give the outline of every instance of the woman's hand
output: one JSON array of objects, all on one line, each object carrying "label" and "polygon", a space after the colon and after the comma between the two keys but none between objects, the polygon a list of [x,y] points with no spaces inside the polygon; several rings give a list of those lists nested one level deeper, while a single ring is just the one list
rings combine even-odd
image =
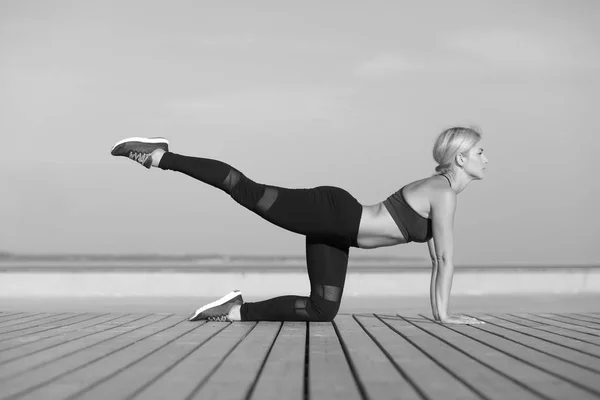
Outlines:
[{"label": "woman's hand", "polygon": [[460,314],[456,314],[458,315],[449,315],[444,318],[441,318],[441,322],[444,324],[463,324],[472,325],[481,324],[485,324],[485,322],[478,320],[477,319]]}]

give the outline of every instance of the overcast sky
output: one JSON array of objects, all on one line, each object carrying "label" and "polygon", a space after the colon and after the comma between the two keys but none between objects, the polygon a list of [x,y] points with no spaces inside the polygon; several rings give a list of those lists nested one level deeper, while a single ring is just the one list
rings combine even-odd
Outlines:
[{"label": "overcast sky", "polygon": [[[449,126],[461,124],[480,126],[489,163],[485,180],[474,182],[459,195],[455,226],[455,264],[600,264],[599,169],[600,129],[600,3],[596,1],[310,1],[294,2],[272,1],[0,1],[0,133],[3,152],[0,161],[0,250],[31,253],[154,253],[304,254],[304,238],[271,225],[237,204],[223,192],[181,174],[142,167],[108,153],[115,142],[129,136],[167,136],[175,153],[225,160],[258,182],[287,187],[340,186],[364,204],[378,203],[405,184],[433,173],[432,145],[436,135]],[[372,250],[352,249],[353,255],[428,256],[426,244],[413,244]]]}]

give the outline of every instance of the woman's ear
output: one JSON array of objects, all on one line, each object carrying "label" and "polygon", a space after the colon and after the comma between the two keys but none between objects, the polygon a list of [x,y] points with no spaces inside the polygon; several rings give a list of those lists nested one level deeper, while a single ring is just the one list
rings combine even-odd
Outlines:
[{"label": "woman's ear", "polygon": [[457,164],[461,167],[463,166],[465,162],[465,158],[463,154],[462,153],[458,153],[460,154],[457,154],[456,159]]}]

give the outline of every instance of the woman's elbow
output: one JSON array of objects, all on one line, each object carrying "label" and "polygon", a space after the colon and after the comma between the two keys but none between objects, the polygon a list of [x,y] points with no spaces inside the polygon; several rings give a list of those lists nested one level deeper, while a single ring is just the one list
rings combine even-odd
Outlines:
[{"label": "woman's elbow", "polygon": [[445,265],[452,262],[452,258],[450,256],[442,254],[437,256],[436,259],[438,265]]}]

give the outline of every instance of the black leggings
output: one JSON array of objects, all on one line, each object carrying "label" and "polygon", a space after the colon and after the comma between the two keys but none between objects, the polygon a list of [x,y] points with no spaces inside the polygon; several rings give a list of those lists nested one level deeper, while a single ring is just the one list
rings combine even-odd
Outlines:
[{"label": "black leggings", "polygon": [[166,152],[163,156],[159,165],[161,169],[178,171],[225,191],[238,203],[270,222],[287,230],[306,236],[306,253],[308,273],[311,285],[310,297],[288,295],[254,303],[244,303],[241,308],[241,321],[331,321],[336,315],[340,305],[346,274],[350,247],[357,247],[357,236],[362,210],[361,204],[348,192],[337,187],[323,186],[310,189],[290,189],[256,183],[234,168],[227,164],[217,160],[184,156]]}]

